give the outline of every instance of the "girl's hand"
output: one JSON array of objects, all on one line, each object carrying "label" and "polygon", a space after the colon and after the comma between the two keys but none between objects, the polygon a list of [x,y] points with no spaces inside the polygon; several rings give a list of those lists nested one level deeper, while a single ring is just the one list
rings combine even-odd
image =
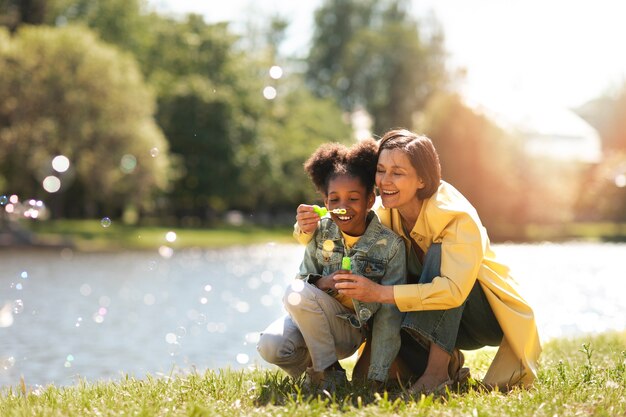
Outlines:
[{"label": "girl's hand", "polygon": [[315,286],[321,290],[326,291],[331,289],[336,290],[335,286],[336,282],[333,278],[336,274],[341,273],[345,273],[345,271],[336,271],[319,279],[315,284]]},{"label": "girl's hand", "polygon": [[297,213],[296,217],[297,223],[301,231],[305,233],[310,234],[314,233],[317,228],[320,217],[314,210],[313,205],[300,204],[297,209]]},{"label": "girl's hand", "polygon": [[348,273],[342,271],[342,273],[338,273],[333,276],[335,283],[335,288],[339,293],[358,300],[362,302],[374,302],[394,304],[393,291],[393,287],[380,285],[360,275]]}]

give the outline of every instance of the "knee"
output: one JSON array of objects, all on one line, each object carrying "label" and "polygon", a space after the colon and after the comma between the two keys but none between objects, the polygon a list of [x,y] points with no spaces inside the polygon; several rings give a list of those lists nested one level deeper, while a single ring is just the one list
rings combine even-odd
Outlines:
[{"label": "knee", "polygon": [[287,287],[283,296],[283,303],[286,310],[291,314],[306,305],[308,305],[315,300],[314,288],[311,285],[300,280],[296,280]]},{"label": "knee", "polygon": [[283,336],[274,334],[261,334],[261,335],[257,344],[257,351],[262,358],[269,363],[274,364],[280,363],[283,358],[288,355],[287,342]]}]

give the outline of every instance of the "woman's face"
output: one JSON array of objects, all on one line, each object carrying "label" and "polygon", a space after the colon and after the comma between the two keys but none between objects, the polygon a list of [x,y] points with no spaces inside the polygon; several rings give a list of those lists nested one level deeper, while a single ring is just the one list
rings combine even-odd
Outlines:
[{"label": "woman's face", "polygon": [[343,232],[351,236],[359,236],[363,235],[366,229],[367,225],[366,221],[367,213],[374,203],[375,197],[374,193],[367,193],[367,191],[359,179],[348,175],[339,175],[330,180],[328,186],[328,193],[325,200],[326,207],[330,210],[342,208],[346,210],[346,214],[330,214],[333,220]]},{"label": "woman's face", "polygon": [[380,153],[377,166],[376,179],[376,186],[378,187],[382,200],[384,206],[388,208],[401,208],[410,204],[414,204],[417,198],[417,191],[425,186],[423,180],[418,176],[416,171],[409,159],[408,155],[399,149],[385,149]]}]

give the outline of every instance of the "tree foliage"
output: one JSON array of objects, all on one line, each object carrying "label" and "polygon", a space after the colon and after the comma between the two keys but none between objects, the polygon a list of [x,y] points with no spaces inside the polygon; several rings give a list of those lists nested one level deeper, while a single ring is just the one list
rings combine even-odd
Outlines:
[{"label": "tree foliage", "polygon": [[527,220],[525,214],[527,201],[521,192],[525,185],[523,173],[525,166],[519,139],[495,125],[486,117],[467,107],[456,94],[439,94],[434,97],[426,107],[420,126],[421,130],[432,139],[439,154],[442,167],[442,177],[461,191],[473,204],[492,235],[500,237],[518,233],[522,222]]},{"label": "tree foliage", "polygon": [[577,215],[579,219],[589,221],[605,220],[619,222],[626,222],[626,83],[614,96],[604,96],[590,102],[577,111],[597,128],[601,136],[604,153],[603,161],[589,169],[579,191],[579,196],[577,208]]},{"label": "tree foliage", "polygon": [[313,43],[308,59],[307,81],[318,96],[335,98],[345,110],[352,111],[362,106],[374,117],[374,131],[381,133],[393,127],[413,128],[416,114],[423,108],[430,97],[446,84],[444,65],[443,33],[434,25],[428,35],[420,23],[408,12],[408,3],[402,0],[368,1],[344,0],[328,0],[316,13]]},{"label": "tree foliage", "polygon": [[5,179],[9,192],[39,198],[45,195],[41,185],[44,177],[52,174],[51,159],[57,155],[65,155],[72,162],[70,171],[60,174],[63,186],[53,203],[64,208],[61,213],[94,216],[106,212],[118,212],[130,205],[149,209],[153,192],[167,189],[169,180],[168,144],[153,119],[154,97],[146,86],[133,58],[101,42],[87,29],[76,27],[57,28],[24,26],[12,37],[5,31],[1,31],[0,70],[0,144],[0,173]]}]

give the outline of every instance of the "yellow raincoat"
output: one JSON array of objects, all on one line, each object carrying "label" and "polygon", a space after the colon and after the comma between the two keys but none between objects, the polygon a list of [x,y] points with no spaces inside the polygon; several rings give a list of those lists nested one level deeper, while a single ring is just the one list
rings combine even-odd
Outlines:
[{"label": "yellow raincoat", "polygon": [[[486,232],[473,206],[451,185],[442,181],[436,193],[424,201],[416,223],[410,233],[411,237],[425,254],[432,243],[442,243],[441,276],[435,277],[431,283],[399,285],[394,286],[394,296],[396,304],[401,311],[441,310],[459,307],[468,296],[477,278],[502,329],[504,337],[483,381],[487,386],[504,388],[516,385],[530,386],[537,374],[537,361],[541,351],[541,347],[532,309],[517,291],[515,282],[509,275],[509,268],[497,261]],[[385,209],[379,202],[375,208],[382,224],[390,228],[405,239],[407,250],[411,250],[412,245],[403,230],[398,209]],[[299,241],[309,240],[307,235],[294,233]]]}]

